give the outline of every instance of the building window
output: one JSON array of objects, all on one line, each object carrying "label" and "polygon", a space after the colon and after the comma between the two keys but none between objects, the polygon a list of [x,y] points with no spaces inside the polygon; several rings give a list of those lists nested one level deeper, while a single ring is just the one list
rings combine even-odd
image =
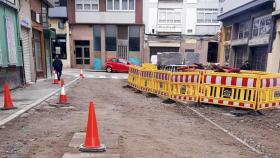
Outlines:
[{"label": "building window", "polygon": [[63,21],[59,21],[58,24],[58,28],[60,29],[64,29],[65,27],[65,23]]},{"label": "building window", "polygon": [[117,27],[113,25],[107,25],[105,29],[105,34],[106,38],[105,41],[106,47],[106,51],[116,51],[117,49],[116,40],[117,42],[116,38],[117,32]]},{"label": "building window", "polygon": [[225,64],[229,64],[230,60],[229,61],[230,57],[230,50],[231,46],[229,45],[225,45],[224,50],[225,54],[224,55],[224,62]]},{"label": "building window", "polygon": [[248,22],[243,22],[245,23],[241,23],[239,24],[238,35],[238,39],[242,39],[247,38],[249,37],[249,33],[250,23]]},{"label": "building window", "polygon": [[48,8],[46,4],[42,4],[41,21],[42,19],[43,26],[44,28],[48,28],[49,27],[48,20]]},{"label": "building window", "polygon": [[259,17],[254,19],[253,24],[253,37],[256,37],[266,35],[270,33],[271,27],[271,16],[267,15],[265,16]]},{"label": "building window", "polygon": [[130,26],[129,29],[129,51],[140,51],[140,27],[138,26]]},{"label": "building window", "polygon": [[54,7],[60,7],[65,6],[66,8],[67,4],[67,0],[54,0]]},{"label": "building window", "polygon": [[197,23],[218,23],[217,17],[218,13],[218,9],[204,8],[197,8]]},{"label": "building window", "polygon": [[54,7],[59,7],[60,5],[60,1],[58,0],[54,0]]},{"label": "building window", "polygon": [[135,9],[135,0],[107,0],[107,10],[110,11],[120,11],[118,10],[125,11],[134,11]]},{"label": "building window", "polygon": [[182,10],[180,9],[172,9],[166,8],[162,8],[158,10],[158,23],[161,24],[181,24],[181,14]]},{"label": "building window", "polygon": [[231,25],[230,27],[226,27],[224,28],[225,34],[225,41],[230,41],[231,39]]},{"label": "building window", "polygon": [[76,0],[76,10],[79,11],[98,11],[99,9],[99,0]]},{"label": "building window", "polygon": [[93,29],[94,35],[94,42],[93,40],[94,44],[94,50],[97,51],[101,51],[101,26],[99,25],[94,25]]}]

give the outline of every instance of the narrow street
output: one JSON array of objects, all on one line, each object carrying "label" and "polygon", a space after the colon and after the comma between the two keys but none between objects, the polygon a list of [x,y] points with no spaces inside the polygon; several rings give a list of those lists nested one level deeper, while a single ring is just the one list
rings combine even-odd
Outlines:
[{"label": "narrow street", "polygon": [[[177,104],[164,104],[162,98],[154,97],[148,97],[144,94],[135,93],[134,89],[125,87],[127,84],[127,80],[114,77],[109,78],[111,76],[124,76],[126,75],[116,73],[103,75],[103,73],[95,72],[86,72],[85,76],[108,76],[108,78],[90,78],[81,79],[69,86],[66,90],[69,100],[69,107],[64,107],[56,108],[50,105],[57,103],[58,99],[58,95],[53,96],[38,106],[24,114],[18,118],[2,126],[0,130],[0,152],[1,158],[23,158],[21,157],[48,158],[75,157],[75,155],[80,155],[80,157],[87,157],[80,154],[77,146],[73,145],[73,135],[80,135],[83,143],[87,120],[89,101],[94,101],[98,123],[101,142],[107,145],[107,151],[99,154],[109,157],[134,158],[144,157],[147,158],[173,158],[206,157],[213,158],[236,157],[240,158],[244,157],[279,157],[280,153],[278,149],[279,135],[279,129],[275,123],[280,120],[279,110],[267,111],[264,116],[258,116],[248,115],[237,117],[229,114],[230,109],[203,105],[199,106],[187,105],[194,108],[204,114],[209,118],[219,124],[264,153],[264,155],[258,154],[242,144],[238,141],[211,124],[183,105]],[[67,73],[76,75],[79,70],[72,70]]]}]

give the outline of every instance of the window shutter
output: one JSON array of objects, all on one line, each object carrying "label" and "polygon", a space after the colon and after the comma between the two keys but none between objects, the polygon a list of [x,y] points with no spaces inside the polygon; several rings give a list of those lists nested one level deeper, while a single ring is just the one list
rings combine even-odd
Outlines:
[{"label": "window shutter", "polygon": [[17,49],[15,38],[14,26],[13,25],[12,18],[8,16],[5,17],[6,23],[6,33],[7,39],[8,53],[9,65],[16,65],[17,63],[17,54],[16,47]]}]

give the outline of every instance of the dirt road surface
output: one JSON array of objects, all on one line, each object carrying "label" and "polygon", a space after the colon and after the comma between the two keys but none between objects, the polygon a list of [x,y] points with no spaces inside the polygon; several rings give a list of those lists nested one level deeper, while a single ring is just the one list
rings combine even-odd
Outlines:
[{"label": "dirt road surface", "polygon": [[[25,114],[21,117],[7,124],[0,129],[0,158],[61,158],[65,152],[70,152],[79,153],[78,149],[67,146],[76,132],[84,132],[86,127],[88,104],[91,99],[95,104],[101,142],[107,144],[108,148],[107,153],[117,153],[121,155],[121,158],[200,158],[204,157],[211,158],[256,158],[264,156],[256,153],[200,117],[184,106],[175,104],[164,104],[161,98],[146,97],[145,94],[137,94],[133,89],[122,87],[128,84],[126,80],[106,79],[82,79],[68,89],[67,92],[71,108],[53,108],[48,105],[57,102],[57,96],[52,97],[51,99]],[[228,114],[229,109],[217,107],[202,106],[195,108],[224,127],[231,130],[237,135],[245,139],[250,136],[250,143],[254,145],[259,143],[259,147],[264,151],[268,157],[280,157],[279,144],[279,128],[264,128],[269,125],[262,120],[265,116],[253,116],[235,117]],[[269,118],[276,118],[278,111],[272,111]],[[261,125],[257,122],[264,123]],[[279,115],[275,120],[279,119]]]}]

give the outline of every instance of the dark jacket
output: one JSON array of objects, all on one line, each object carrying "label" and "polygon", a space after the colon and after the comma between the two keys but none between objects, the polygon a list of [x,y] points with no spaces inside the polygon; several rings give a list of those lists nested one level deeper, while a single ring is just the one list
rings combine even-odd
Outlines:
[{"label": "dark jacket", "polygon": [[250,64],[245,64],[243,65],[242,65],[240,69],[243,70],[251,70],[251,68]]},{"label": "dark jacket", "polygon": [[59,59],[55,59],[53,62],[54,71],[55,70],[59,72],[62,71],[63,65],[61,60]]}]

